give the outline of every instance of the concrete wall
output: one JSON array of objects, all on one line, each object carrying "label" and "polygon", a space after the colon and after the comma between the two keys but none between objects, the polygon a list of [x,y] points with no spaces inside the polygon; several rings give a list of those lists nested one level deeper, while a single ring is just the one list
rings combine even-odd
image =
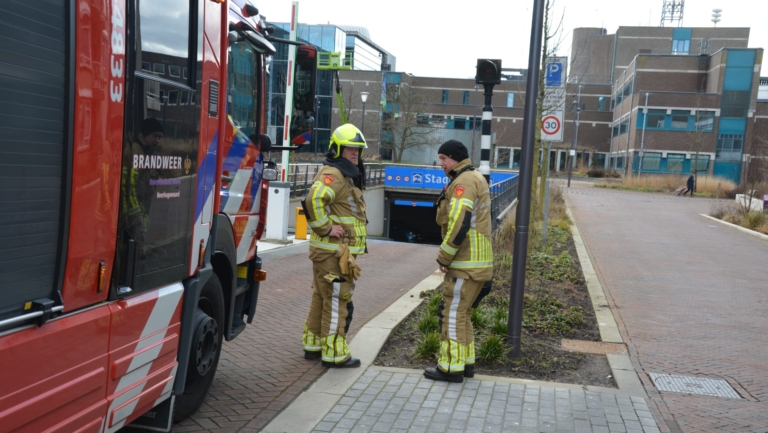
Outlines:
[{"label": "concrete wall", "polygon": [[[369,236],[383,236],[384,230],[384,186],[375,186],[366,189],[364,192],[364,197],[367,207],[366,211],[369,221],[367,228]],[[290,199],[289,208],[289,218],[288,227],[295,230],[296,224],[296,208],[300,208],[303,197],[297,198]]]}]

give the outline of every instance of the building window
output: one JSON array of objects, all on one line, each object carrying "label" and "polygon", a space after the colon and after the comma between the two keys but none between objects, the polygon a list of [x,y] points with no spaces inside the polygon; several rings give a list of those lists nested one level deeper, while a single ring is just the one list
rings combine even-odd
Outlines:
[{"label": "building window", "polygon": [[645,152],[642,159],[642,170],[647,171],[656,171],[660,170],[660,164],[662,153],[658,152]]},{"label": "building window", "polygon": [[750,91],[728,90],[724,90],[722,94],[721,111],[721,117],[746,118],[750,99]]},{"label": "building window", "polygon": [[465,117],[461,117],[455,116],[454,119],[454,129],[467,129],[468,123]]},{"label": "building window", "polygon": [[442,90],[442,96],[441,103],[444,104],[448,104],[449,98],[449,90]]},{"label": "building window", "polygon": [[606,97],[602,96],[598,97],[598,111],[606,111]]},{"label": "building window", "polygon": [[416,117],[416,121],[418,125],[427,125],[429,122],[429,115],[417,115]]},{"label": "building window", "polygon": [[731,160],[740,160],[743,147],[744,135],[742,134],[719,134],[716,147],[716,155],[718,159]]},{"label": "building window", "polygon": [[667,154],[667,171],[675,173],[683,173],[683,166],[685,159],[685,154]]},{"label": "building window", "polygon": [[514,107],[514,93],[512,92],[508,92],[507,95],[507,105],[505,106],[512,108],[510,107]]},{"label": "building window", "polygon": [[189,68],[185,67],[183,69],[183,78],[186,79],[188,78],[188,69]]},{"label": "building window", "polygon": [[178,105],[179,91],[175,90],[170,90],[169,92],[168,105]]},{"label": "building window", "polygon": [[682,110],[672,110],[670,129],[687,130],[688,128],[688,121],[690,112]]},{"label": "building window", "polygon": [[713,111],[697,111],[695,125],[695,129],[698,131],[713,131],[714,124],[715,112]]},{"label": "building window", "polygon": [[690,40],[672,40],[672,54],[681,55],[685,55],[689,54],[690,48]]},{"label": "building window", "polygon": [[160,63],[154,63],[153,66],[153,72],[158,74],[160,75],[164,75],[165,71],[165,65]]},{"label": "building window", "polygon": [[462,105],[469,105],[470,103],[470,92],[468,91],[463,91],[462,100]]},{"label": "building window", "polygon": [[181,68],[178,66],[169,66],[169,74],[171,77],[180,78],[181,72]]},{"label": "building window", "polygon": [[652,110],[648,110],[646,126],[648,128],[664,128],[665,119],[666,115],[666,110]]},{"label": "building window", "polygon": [[143,61],[142,64],[142,70],[150,72],[152,71],[151,62],[145,61]]},{"label": "building window", "polygon": [[710,155],[703,155],[699,154],[698,157],[694,154],[695,155],[691,155],[691,165],[696,172],[707,172],[709,163]]}]

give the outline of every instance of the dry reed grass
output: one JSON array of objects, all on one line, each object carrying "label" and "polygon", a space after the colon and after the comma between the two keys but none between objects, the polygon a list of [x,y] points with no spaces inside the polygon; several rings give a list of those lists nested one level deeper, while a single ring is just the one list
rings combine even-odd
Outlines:
[{"label": "dry reed grass", "polygon": [[[648,192],[662,192],[669,193],[686,186],[687,176],[683,175],[666,174],[664,175],[654,175],[632,176],[623,178],[621,182],[600,182],[594,186],[609,188],[637,190]],[[726,178],[710,176],[697,176],[696,193],[708,196],[717,196],[719,191],[720,196],[724,196],[727,191],[735,190],[737,186],[734,182]]]}]

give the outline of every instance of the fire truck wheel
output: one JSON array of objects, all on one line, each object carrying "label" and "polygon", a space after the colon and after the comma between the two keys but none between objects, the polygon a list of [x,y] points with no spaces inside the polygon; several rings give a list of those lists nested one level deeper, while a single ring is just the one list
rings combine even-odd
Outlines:
[{"label": "fire truck wheel", "polygon": [[213,274],[201,291],[200,297],[194,319],[192,344],[184,391],[183,395],[177,396],[174,409],[174,419],[177,423],[187,418],[197,410],[203,403],[214,378],[220,355],[223,341],[224,313],[224,301],[222,287],[217,275]]}]

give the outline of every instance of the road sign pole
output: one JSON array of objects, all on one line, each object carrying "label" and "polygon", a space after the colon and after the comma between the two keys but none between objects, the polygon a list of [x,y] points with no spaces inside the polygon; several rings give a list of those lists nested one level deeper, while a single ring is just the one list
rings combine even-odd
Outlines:
[{"label": "road sign pole", "polygon": [[534,151],[534,141],[537,116],[537,109],[538,83],[540,75],[540,64],[542,44],[544,0],[534,0],[529,54],[528,75],[525,98],[525,110],[522,143],[520,175],[518,190],[519,201],[516,212],[516,229],[514,238],[512,271],[508,319],[507,344],[511,345],[510,357],[519,358],[522,327],[524,290],[532,192],[532,175]]}]

